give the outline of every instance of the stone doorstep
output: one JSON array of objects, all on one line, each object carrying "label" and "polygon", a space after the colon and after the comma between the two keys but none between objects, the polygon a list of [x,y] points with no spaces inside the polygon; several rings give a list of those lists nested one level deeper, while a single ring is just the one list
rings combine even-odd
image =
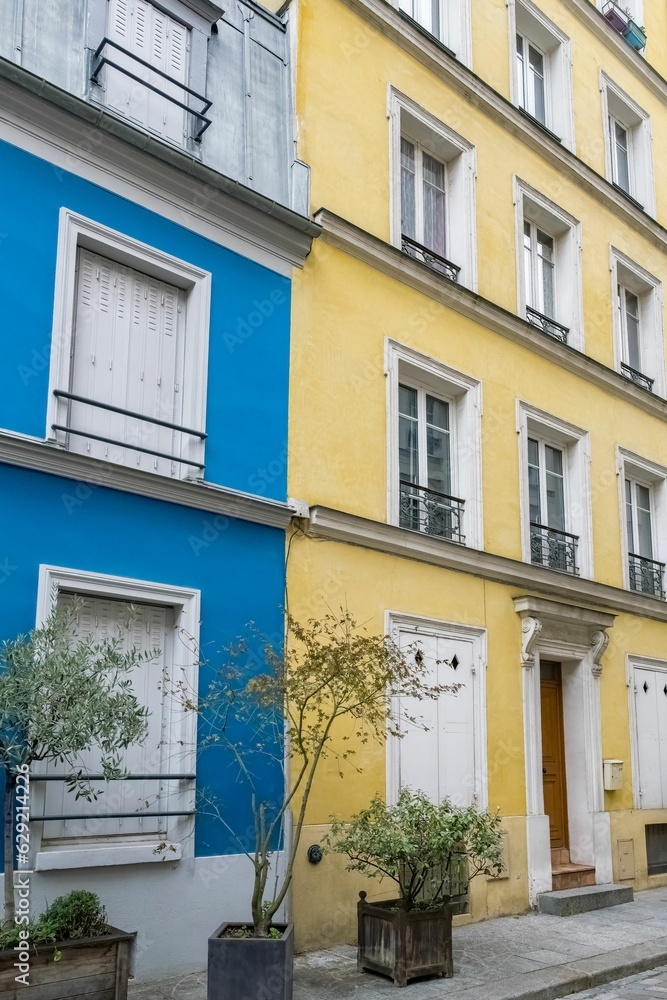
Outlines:
[{"label": "stone doorstep", "polygon": [[553,866],[552,871],[552,890],[557,891],[595,885],[595,868],[591,866],[580,865],[569,862]]},{"label": "stone doorstep", "polygon": [[587,885],[544,893],[538,896],[538,908],[540,912],[560,916],[568,916],[633,901],[634,895],[633,891],[630,886],[611,884],[605,885]]}]

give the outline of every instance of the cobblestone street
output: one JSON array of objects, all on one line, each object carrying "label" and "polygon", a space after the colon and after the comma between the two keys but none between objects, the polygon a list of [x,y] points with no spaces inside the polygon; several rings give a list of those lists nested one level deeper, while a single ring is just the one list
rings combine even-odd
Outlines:
[{"label": "cobblestone street", "polygon": [[667,996],[667,965],[659,969],[646,972],[577,994],[573,994],[564,1000],[572,1000],[575,996],[579,1000],[665,1000]]}]

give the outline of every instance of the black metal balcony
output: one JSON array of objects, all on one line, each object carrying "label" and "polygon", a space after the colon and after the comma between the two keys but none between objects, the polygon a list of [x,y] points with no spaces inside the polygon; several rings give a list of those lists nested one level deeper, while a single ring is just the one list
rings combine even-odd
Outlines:
[{"label": "black metal balcony", "polygon": [[[198,143],[212,122],[207,113],[213,104],[210,100],[178,81],[109,38],[105,37],[94,53],[91,80],[94,84],[99,84],[99,75],[105,65],[109,66],[191,114],[198,121],[198,126],[193,137]],[[155,86],[105,54],[107,46],[113,48],[166,81],[171,85],[183,91],[185,100],[180,100],[165,90]],[[193,108],[187,99],[188,96],[203,104],[200,110]]]},{"label": "black metal balcony", "polygon": [[630,588],[635,591],[653,596],[665,600],[664,579],[665,564],[633,553],[629,553],[629,578]]},{"label": "black metal balcony", "polygon": [[401,248],[403,252],[427,265],[433,270],[443,275],[453,281],[458,281],[458,276],[461,269],[459,266],[448,260],[434,251],[420,244],[406,235],[402,235],[401,240]]},{"label": "black metal balcony", "polygon": [[578,536],[534,522],[530,522],[530,542],[531,562],[546,567],[575,575],[579,574],[577,559]]},{"label": "black metal balcony", "polygon": [[654,380],[628,365],[622,362],[621,365],[621,370],[624,375],[638,385],[650,391],[652,391]]},{"label": "black metal balcony", "polygon": [[400,526],[431,535],[449,539],[456,542],[462,543],[466,540],[462,530],[464,507],[464,500],[406,481],[400,481]]},{"label": "black metal balcony", "polygon": [[526,318],[528,322],[542,330],[545,333],[563,343],[567,343],[569,328],[529,306],[526,306]]}]

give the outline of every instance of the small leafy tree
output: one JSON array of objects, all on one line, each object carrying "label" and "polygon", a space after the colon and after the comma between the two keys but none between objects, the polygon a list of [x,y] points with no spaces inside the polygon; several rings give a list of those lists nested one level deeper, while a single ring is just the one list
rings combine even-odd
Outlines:
[{"label": "small leafy tree", "polygon": [[346,868],[380,880],[387,878],[397,883],[401,903],[404,909],[435,907],[444,903],[449,895],[449,878],[461,858],[467,859],[469,879],[481,874],[498,875],[502,870],[502,845],[499,816],[471,807],[456,807],[446,800],[438,804],[431,802],[423,792],[403,788],[400,793],[396,805],[389,805],[377,797],[348,823],[335,820],[325,841],[328,850],[347,855],[349,862]]},{"label": "small leafy tree", "polygon": [[39,761],[52,762],[68,770],[66,784],[80,797],[90,800],[98,796],[79,761],[79,754],[96,748],[100,751],[99,765],[105,781],[124,777],[121,751],[133,744],[141,744],[147,736],[147,710],[135,696],[129,674],[138,663],[152,658],[155,654],[126,650],[123,630],[100,641],[75,635],[76,618],[84,601],[74,600],[64,607],[54,607],[43,626],[0,646],[0,767],[4,772],[4,883],[5,927],[14,923],[14,799],[18,775]]},{"label": "small leafy tree", "polygon": [[[368,634],[346,611],[302,624],[289,616],[286,647],[281,651],[269,644],[263,645],[260,663],[246,638],[227,650],[227,662],[218,670],[206,694],[197,705],[181,681],[178,685],[185,707],[201,715],[202,748],[219,747],[230,755],[250,795],[254,827],[254,842],[250,848],[237,833],[223,807],[213,803],[214,814],[253,864],[254,876],[251,907],[255,936],[269,937],[272,921],[289,890],[309,798],[318,766],[325,758],[337,760],[340,775],[345,762],[352,762],[356,747],[375,739],[384,740],[388,732],[401,737],[401,720],[393,711],[398,698],[436,699],[443,691],[457,688],[432,685],[424,675],[423,656],[414,650],[403,651],[385,634]],[[282,796],[270,800],[261,784],[267,762],[289,771]],[[289,811],[295,813],[291,839],[285,846],[286,858],[283,872],[271,872],[272,859]],[[410,724],[420,726],[419,718],[409,717]]]}]

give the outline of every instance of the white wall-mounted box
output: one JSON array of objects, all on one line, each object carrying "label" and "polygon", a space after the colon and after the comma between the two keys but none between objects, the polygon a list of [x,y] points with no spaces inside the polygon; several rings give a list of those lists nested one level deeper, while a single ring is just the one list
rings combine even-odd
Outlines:
[{"label": "white wall-mounted box", "polygon": [[623,767],[624,761],[615,759],[605,759],[603,762],[603,777],[604,789],[608,791],[621,789],[623,784]]}]

